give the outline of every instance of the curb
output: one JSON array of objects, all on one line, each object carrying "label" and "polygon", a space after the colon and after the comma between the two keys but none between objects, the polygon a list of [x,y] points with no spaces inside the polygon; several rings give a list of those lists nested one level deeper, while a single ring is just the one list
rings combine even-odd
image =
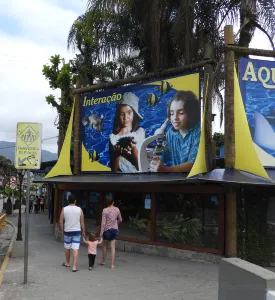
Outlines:
[{"label": "curb", "polygon": [[14,233],[9,246],[5,256],[2,264],[0,270],[0,286],[1,286],[3,281],[4,273],[8,264],[9,258],[11,255],[12,250],[13,248],[13,244],[16,236],[17,230],[17,229],[13,223],[11,221],[7,220],[6,221],[7,223],[11,225],[14,229]]}]

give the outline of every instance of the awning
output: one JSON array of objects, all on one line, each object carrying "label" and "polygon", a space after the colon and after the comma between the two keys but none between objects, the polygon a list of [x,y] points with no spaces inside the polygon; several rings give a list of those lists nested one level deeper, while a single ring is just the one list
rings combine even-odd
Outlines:
[{"label": "awning", "polygon": [[32,181],[35,183],[62,183],[85,184],[93,183],[94,184],[110,184],[110,183],[119,185],[124,184],[145,184],[164,185],[173,184],[208,183],[231,184],[258,185],[271,186],[275,186],[275,170],[267,170],[268,174],[272,180],[272,182],[246,172],[228,169],[216,169],[208,173],[200,175],[187,179],[187,174],[181,173],[167,173],[125,174],[102,173],[100,174],[84,174],[76,176],[60,176],[46,179],[40,178],[36,178]]}]

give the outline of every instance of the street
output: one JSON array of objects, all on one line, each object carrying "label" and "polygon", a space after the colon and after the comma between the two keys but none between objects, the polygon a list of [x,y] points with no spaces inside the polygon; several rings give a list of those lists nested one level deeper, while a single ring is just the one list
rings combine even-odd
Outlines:
[{"label": "street", "polygon": [[[88,272],[88,265],[87,250],[85,246],[81,245],[78,267],[80,272],[74,273],[70,269],[61,266],[64,260],[63,244],[55,241],[52,232],[52,227],[49,223],[47,213],[30,214],[29,273],[28,284],[23,286],[23,258],[10,258],[0,293],[0,299],[7,300],[28,299],[42,300],[61,299],[86,299],[103,300],[107,299],[134,300],[151,300],[155,299],[164,300],[172,299],[197,300],[203,299],[208,300],[215,300],[218,296],[218,264],[213,264],[178,260],[117,251],[116,269],[110,269],[110,261],[103,267],[97,265],[101,254],[100,248],[96,260],[96,269]],[[9,218],[17,226],[17,216]],[[22,216],[24,222],[25,214]]]}]

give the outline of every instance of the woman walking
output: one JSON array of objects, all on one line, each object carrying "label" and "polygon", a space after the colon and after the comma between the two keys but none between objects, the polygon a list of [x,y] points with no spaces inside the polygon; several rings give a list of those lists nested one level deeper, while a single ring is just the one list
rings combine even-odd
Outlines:
[{"label": "woman walking", "polygon": [[115,268],[115,253],[116,241],[118,234],[118,224],[122,222],[122,219],[120,211],[117,207],[114,206],[114,200],[109,198],[108,203],[108,207],[104,209],[103,208],[102,217],[101,232],[100,237],[103,237],[103,241],[102,260],[99,264],[101,265],[105,265],[107,252],[107,241],[110,241],[111,249],[111,269]]}]

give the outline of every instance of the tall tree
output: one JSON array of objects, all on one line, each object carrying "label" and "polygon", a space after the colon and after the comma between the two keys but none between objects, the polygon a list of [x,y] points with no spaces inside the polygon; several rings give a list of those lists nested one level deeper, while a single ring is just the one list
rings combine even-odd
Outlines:
[{"label": "tall tree", "polygon": [[56,109],[58,113],[58,117],[55,124],[59,128],[58,149],[58,154],[60,153],[69,119],[73,102],[72,90],[74,81],[74,77],[71,71],[70,63],[65,63],[65,60],[58,55],[53,55],[50,59],[50,64],[44,65],[42,72],[46,79],[49,83],[50,87],[54,90],[58,89],[61,91],[61,95],[58,99],[52,94],[46,96],[46,100],[48,104],[52,105]]}]

